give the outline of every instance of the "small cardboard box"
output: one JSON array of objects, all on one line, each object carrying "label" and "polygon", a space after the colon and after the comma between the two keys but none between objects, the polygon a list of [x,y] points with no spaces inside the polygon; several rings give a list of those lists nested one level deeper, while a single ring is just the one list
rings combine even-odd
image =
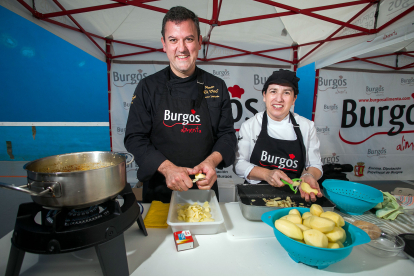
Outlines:
[{"label": "small cardboard box", "polygon": [[174,238],[177,251],[180,251],[194,248],[194,241],[192,236],[189,230],[183,230],[185,231],[180,231],[174,232]]}]

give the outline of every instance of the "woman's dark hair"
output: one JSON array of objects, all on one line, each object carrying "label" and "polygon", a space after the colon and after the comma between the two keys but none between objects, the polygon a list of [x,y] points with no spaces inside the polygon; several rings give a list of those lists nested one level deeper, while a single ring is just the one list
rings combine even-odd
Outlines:
[{"label": "woman's dark hair", "polygon": [[180,6],[175,6],[177,7],[172,7],[166,14],[163,19],[161,32],[164,39],[165,41],[165,26],[168,21],[171,21],[175,23],[180,23],[189,19],[191,19],[194,23],[196,27],[197,31],[197,40],[200,35],[200,31],[199,22],[198,16],[193,12],[184,7]]}]

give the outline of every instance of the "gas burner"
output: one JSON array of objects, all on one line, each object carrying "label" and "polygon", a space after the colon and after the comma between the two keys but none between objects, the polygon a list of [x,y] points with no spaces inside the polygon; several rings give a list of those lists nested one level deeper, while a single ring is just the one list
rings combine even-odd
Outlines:
[{"label": "gas burner", "polygon": [[[100,262],[104,275],[111,276],[129,275],[123,232],[137,222],[144,235],[148,235],[140,212],[140,208],[130,186],[126,185],[124,189],[117,195],[124,199],[122,207],[116,199],[111,199],[98,205],[80,209],[70,209],[50,210],[34,202],[21,204],[19,208],[12,238],[12,244],[5,276],[18,275],[26,252],[38,254],[55,254],[72,252],[87,248],[94,247]],[[35,221],[35,217],[40,211],[41,217],[41,224]]]},{"label": "gas burner", "polygon": [[[80,209],[73,209],[68,212],[65,217],[64,224],[65,227],[76,225],[86,224],[90,222],[98,220],[111,214],[109,210],[108,202],[102,204]],[[61,210],[49,210],[46,215],[46,222],[45,220],[46,225],[52,226],[55,218]]]}]

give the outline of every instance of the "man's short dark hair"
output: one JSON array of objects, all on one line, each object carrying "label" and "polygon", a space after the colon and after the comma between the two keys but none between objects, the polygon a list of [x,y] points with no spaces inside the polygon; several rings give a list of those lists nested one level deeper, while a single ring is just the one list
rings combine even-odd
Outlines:
[{"label": "man's short dark hair", "polygon": [[193,12],[184,7],[180,6],[175,6],[177,7],[172,7],[166,14],[163,19],[161,32],[164,39],[165,41],[165,26],[168,21],[171,21],[177,24],[187,20],[190,19],[193,21],[196,27],[197,31],[197,40],[199,39],[200,33],[199,20],[197,15]]}]

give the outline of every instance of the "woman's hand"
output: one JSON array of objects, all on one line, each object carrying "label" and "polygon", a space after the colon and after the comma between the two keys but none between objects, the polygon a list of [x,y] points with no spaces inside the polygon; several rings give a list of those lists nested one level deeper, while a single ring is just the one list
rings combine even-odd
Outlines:
[{"label": "woman's hand", "polygon": [[274,170],[267,170],[267,171],[264,176],[264,180],[269,184],[272,186],[277,187],[283,187],[285,184],[280,180],[282,179],[286,181],[291,184],[293,184],[293,182],[283,171],[276,169]]},{"label": "woman's hand", "polygon": [[316,200],[316,196],[319,197],[322,197],[322,193],[321,193],[319,185],[315,178],[310,174],[306,174],[306,172],[301,178],[303,182],[305,182],[309,184],[311,188],[318,190],[318,194],[316,195],[313,193],[308,194],[303,191],[300,185],[299,189],[302,198],[305,198],[305,201],[309,202],[310,201],[315,202]]}]

